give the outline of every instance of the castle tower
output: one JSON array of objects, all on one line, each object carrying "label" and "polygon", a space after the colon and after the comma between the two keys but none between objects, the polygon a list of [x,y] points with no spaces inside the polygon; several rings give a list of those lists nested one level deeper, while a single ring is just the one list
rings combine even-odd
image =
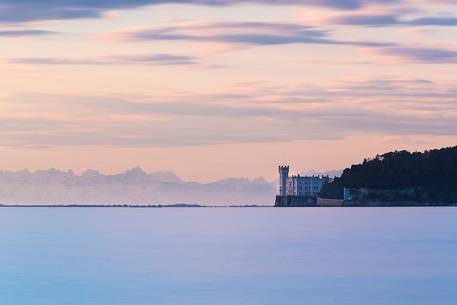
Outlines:
[{"label": "castle tower", "polygon": [[279,166],[279,195],[282,196],[286,196],[287,194],[287,182],[289,175],[289,166]]}]

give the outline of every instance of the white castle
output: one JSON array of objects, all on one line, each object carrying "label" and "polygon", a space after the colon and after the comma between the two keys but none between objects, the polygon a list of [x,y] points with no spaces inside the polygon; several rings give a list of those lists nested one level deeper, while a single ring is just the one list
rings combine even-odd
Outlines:
[{"label": "white castle", "polygon": [[327,176],[302,176],[298,175],[289,177],[289,166],[279,166],[279,196],[285,197],[286,196],[295,196],[316,197],[317,195],[325,184],[329,183],[330,178]]}]

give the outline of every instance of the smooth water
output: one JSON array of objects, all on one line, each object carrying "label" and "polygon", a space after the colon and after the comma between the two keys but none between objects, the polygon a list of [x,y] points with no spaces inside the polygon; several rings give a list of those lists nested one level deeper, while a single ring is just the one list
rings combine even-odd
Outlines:
[{"label": "smooth water", "polygon": [[263,208],[175,208],[149,209],[107,208],[1,208],[0,215],[0,305],[147,305],[151,304],[182,305],[344,305],[426,305],[457,304],[457,208],[291,208],[287,209]]}]

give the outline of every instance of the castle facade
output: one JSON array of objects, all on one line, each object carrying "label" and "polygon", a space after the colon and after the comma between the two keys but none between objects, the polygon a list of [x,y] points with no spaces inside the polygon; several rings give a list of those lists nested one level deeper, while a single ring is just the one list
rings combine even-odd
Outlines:
[{"label": "castle facade", "polygon": [[297,175],[289,176],[289,166],[279,166],[279,194],[276,198],[275,206],[281,207],[292,206],[310,206],[315,205],[317,196],[324,185],[330,182],[330,178],[327,176],[305,176]]}]

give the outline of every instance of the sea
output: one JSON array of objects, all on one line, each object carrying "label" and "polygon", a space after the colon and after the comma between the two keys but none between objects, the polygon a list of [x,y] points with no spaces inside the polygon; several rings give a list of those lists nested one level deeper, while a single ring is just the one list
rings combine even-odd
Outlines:
[{"label": "sea", "polygon": [[430,207],[426,208],[138,208],[0,208],[0,305],[355,305],[457,305],[457,207]]}]

